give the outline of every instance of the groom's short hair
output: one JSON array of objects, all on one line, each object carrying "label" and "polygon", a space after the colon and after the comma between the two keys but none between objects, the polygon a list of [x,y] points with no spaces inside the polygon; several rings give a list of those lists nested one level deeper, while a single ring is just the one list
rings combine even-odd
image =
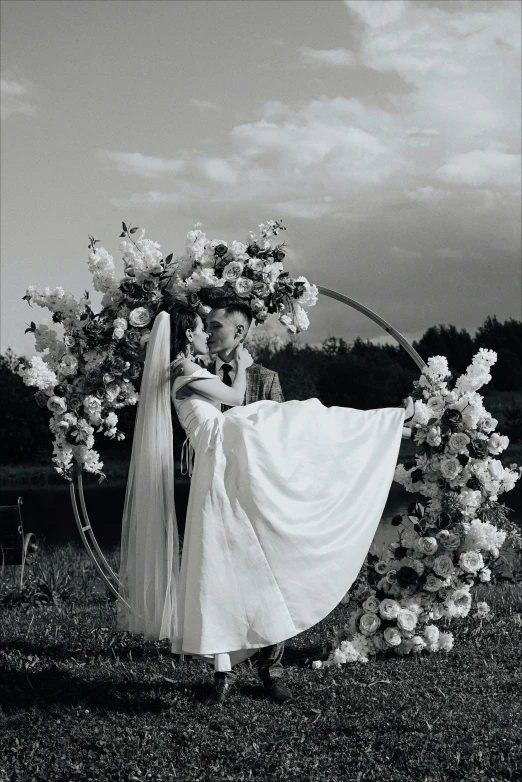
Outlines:
[{"label": "groom's short hair", "polygon": [[248,328],[250,327],[253,317],[252,311],[246,303],[240,300],[232,300],[225,303],[223,307],[220,307],[224,310],[227,317],[240,316],[245,321]]}]

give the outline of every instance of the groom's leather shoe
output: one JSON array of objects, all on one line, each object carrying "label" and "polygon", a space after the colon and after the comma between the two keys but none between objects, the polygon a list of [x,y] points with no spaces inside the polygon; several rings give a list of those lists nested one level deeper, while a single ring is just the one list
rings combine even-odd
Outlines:
[{"label": "groom's leather shoe", "polygon": [[264,682],[264,689],[265,693],[270,700],[275,703],[283,703],[293,698],[293,697],[289,689],[275,679]]},{"label": "groom's leather shoe", "polygon": [[211,692],[206,701],[206,705],[214,705],[218,706],[224,704],[234,686],[235,678],[229,676],[225,673],[218,672],[214,674],[214,681]]}]

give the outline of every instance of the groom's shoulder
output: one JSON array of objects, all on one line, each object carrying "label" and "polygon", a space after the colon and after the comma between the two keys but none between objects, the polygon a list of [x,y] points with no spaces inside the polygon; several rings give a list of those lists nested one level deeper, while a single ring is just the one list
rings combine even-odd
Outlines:
[{"label": "groom's shoulder", "polygon": [[267,368],[262,365],[257,363],[253,363],[248,369],[247,371],[258,374],[265,378],[268,378],[277,376],[277,372],[274,371]]}]

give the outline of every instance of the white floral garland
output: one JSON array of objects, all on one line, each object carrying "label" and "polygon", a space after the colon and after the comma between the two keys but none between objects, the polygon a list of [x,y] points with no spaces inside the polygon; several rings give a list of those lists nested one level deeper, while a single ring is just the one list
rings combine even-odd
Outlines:
[{"label": "white floral garland", "polygon": [[[497,457],[509,444],[508,438],[495,432],[497,421],[487,411],[477,390],[492,379],[488,369],[497,361],[494,351],[479,349],[467,371],[449,388],[450,375],[446,358],[439,356],[430,358],[414,388],[415,410],[411,424],[415,431],[414,440],[418,447],[415,466],[407,470],[399,463],[394,479],[410,492],[420,493],[427,498],[426,504],[415,503],[409,508],[407,518],[397,517],[391,522],[399,528],[400,543],[391,543],[384,559],[368,556],[369,583],[360,585],[342,601],[349,607],[348,622],[337,635],[336,645],[326,661],[318,660],[312,664],[316,668],[353,662],[367,662],[372,655],[392,651],[399,655],[423,651],[449,651],[454,645],[453,633],[438,628],[436,622],[443,621],[447,625],[454,619],[468,617],[473,605],[472,587],[478,582],[489,583],[492,578],[492,567],[506,538],[519,549],[522,542],[518,528],[507,520],[507,510],[498,503],[498,496],[512,489],[522,472],[515,463],[506,469]],[[487,602],[477,602],[473,616],[484,619],[491,615]]]},{"label": "white floral garland", "polygon": [[285,253],[282,243],[273,247],[270,238],[285,229],[280,223],[271,220],[259,225],[258,233],[250,232],[246,243],[233,241],[230,246],[223,240],[211,240],[201,231],[199,222],[188,234],[185,254],[175,259],[170,255],[164,258],[159,244],[145,236],[144,230],[135,238],[138,228],[123,223],[120,246],[124,267],[124,277],[117,279],[113,257],[90,235],[88,264],[95,290],[103,294],[100,313],[93,313],[87,291],[79,301],[61,287],[40,289],[30,286],[23,299],[52,311],[53,321],[63,325],[64,336],[61,340],[55,330],[32,322],[27,331],[34,333],[37,354],[18,369],[26,385],[36,387],[35,400],[51,411],[50,428],[54,436],[53,461],[59,474],[70,481],[75,464],[104,480],[103,463],[94,447],[95,431],[122,441],[124,434],[117,429],[118,417],[114,410],[137,403],[139,397],[132,381],[140,377],[151,326],[157,313],[182,301],[203,312],[221,295],[234,296],[250,304],[256,323],[263,323],[270,314],[276,314],[292,335],[306,329],[310,323],[305,309],[316,304],[319,290],[304,277],[291,278],[283,268]]}]

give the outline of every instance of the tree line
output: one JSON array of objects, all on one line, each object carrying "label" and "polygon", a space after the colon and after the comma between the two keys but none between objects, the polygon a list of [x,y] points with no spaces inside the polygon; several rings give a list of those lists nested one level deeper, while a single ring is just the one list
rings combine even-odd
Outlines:
[{"label": "tree line", "polygon": [[[279,373],[285,400],[318,397],[326,406],[344,406],[365,409],[399,405],[419,376],[419,370],[405,351],[396,344],[376,345],[358,338],[352,344],[339,337],[330,337],[319,346],[302,345],[292,340],[281,346],[259,342],[254,349],[256,361]],[[522,321],[510,319],[502,323],[494,316],[489,316],[472,337],[467,330],[445,325],[431,326],[413,346],[425,361],[432,355],[446,355],[452,373],[457,376],[465,370],[480,347],[496,350],[498,358],[491,371],[492,381],[479,392],[486,397],[497,392],[522,392]],[[36,405],[33,389],[24,385],[15,370],[21,360],[9,349],[0,358],[0,464],[40,461],[48,462],[51,444],[51,435],[48,427],[50,414]],[[136,407],[118,409],[119,427],[126,435],[126,441],[116,442],[100,436],[96,445],[103,457],[119,453],[127,458],[131,447]],[[519,401],[512,401],[505,418],[503,432],[513,440],[522,440],[522,407]]]}]

